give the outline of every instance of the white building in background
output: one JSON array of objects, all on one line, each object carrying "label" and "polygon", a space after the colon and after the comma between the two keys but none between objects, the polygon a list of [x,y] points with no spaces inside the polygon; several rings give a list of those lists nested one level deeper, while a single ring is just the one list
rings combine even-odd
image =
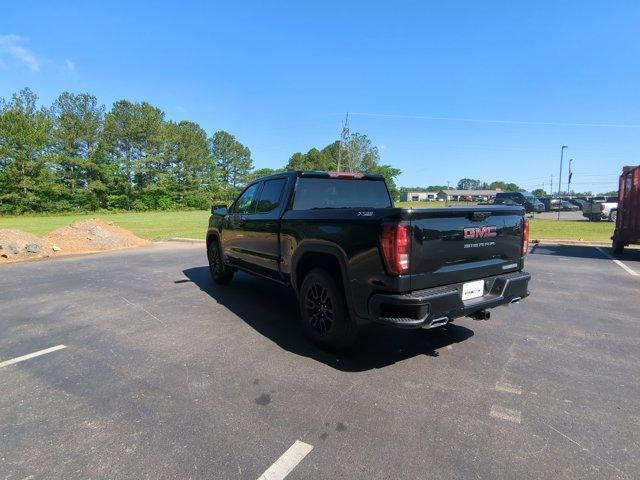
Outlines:
[{"label": "white building in background", "polygon": [[422,201],[436,201],[438,193],[437,191],[418,191],[414,192],[408,191],[410,192],[406,192],[406,201],[415,201],[413,202]]},{"label": "white building in background", "polygon": [[451,189],[449,190],[441,190],[437,195],[438,199],[445,201],[486,201],[494,199],[498,190],[463,190]]}]

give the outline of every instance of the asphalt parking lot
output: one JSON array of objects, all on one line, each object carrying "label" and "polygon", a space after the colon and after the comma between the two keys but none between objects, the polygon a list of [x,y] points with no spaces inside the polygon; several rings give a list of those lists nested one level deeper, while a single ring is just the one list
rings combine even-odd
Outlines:
[{"label": "asphalt parking lot", "polygon": [[535,246],[526,263],[532,275],[531,296],[519,304],[493,310],[490,322],[463,318],[441,331],[406,331],[373,327],[348,354],[328,354],[306,343],[296,322],[296,305],[292,293],[242,273],[227,287],[214,286],[209,279],[203,245],[165,243],[128,251],[4,266],[0,271],[0,362],[58,346],[57,350],[0,368],[0,479],[257,478],[297,441],[310,446],[287,478],[369,478],[373,479],[424,478],[638,478],[640,456],[640,275],[640,250],[629,251],[620,259],[627,270],[607,256],[608,250],[582,246]]}]

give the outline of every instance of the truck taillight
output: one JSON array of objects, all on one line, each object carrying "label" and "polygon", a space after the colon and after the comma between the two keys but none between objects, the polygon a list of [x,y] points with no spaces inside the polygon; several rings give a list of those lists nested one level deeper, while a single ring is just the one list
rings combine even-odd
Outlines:
[{"label": "truck taillight", "polygon": [[523,220],[523,227],[522,248],[522,256],[524,256],[528,253],[529,243],[529,219],[525,218]]},{"label": "truck taillight", "polygon": [[384,223],[381,227],[380,241],[382,253],[387,270],[392,275],[401,275],[409,272],[411,240],[410,239],[410,227],[409,222],[400,222],[398,223]]}]

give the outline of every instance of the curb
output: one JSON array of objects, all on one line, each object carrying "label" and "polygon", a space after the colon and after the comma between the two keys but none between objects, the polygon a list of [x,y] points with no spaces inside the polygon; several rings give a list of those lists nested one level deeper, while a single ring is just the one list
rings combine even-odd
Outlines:
[{"label": "curb", "polygon": [[610,247],[612,242],[585,241],[575,240],[548,239],[534,240],[530,243],[534,244],[549,245],[555,245],[578,246],[587,246]]},{"label": "curb", "polygon": [[166,241],[174,242],[195,243],[204,243],[207,241],[203,239],[190,238],[184,237],[173,237],[165,240]]},{"label": "curb", "polygon": [[[543,246],[547,245],[560,246],[574,246],[597,247],[604,247],[611,248],[611,242],[598,242],[578,241],[556,240],[543,240],[535,241],[530,242],[532,246],[539,245]],[[627,250],[636,251],[640,250],[640,247],[633,245],[629,245],[625,247],[625,251]]]}]

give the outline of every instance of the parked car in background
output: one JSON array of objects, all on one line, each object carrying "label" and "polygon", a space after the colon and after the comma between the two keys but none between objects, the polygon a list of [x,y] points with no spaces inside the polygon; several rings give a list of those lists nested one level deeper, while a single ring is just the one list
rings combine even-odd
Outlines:
[{"label": "parked car in background", "polygon": [[534,197],[537,204],[537,208],[539,209],[539,212],[538,211],[538,210],[535,212],[539,213],[540,212],[544,212],[546,209],[543,203],[539,197]]},{"label": "parked car in background", "polygon": [[569,199],[565,199],[569,202],[579,207],[580,211],[582,208],[588,201],[584,199],[580,198],[573,198]]},{"label": "parked car in background", "polygon": [[567,200],[561,200],[560,202],[561,210],[564,211],[580,211],[581,207]]},{"label": "parked car in background", "polygon": [[604,197],[597,197],[584,205],[582,209],[583,215],[591,221],[609,220],[615,222],[617,218],[618,206],[618,201],[608,201],[608,198]]},{"label": "parked car in background", "polygon": [[524,207],[526,213],[539,213],[545,211],[544,205],[532,193],[525,191],[520,192],[497,192],[494,204],[499,205],[499,204],[508,205],[520,205]]},{"label": "parked car in background", "polygon": [[624,167],[619,181],[618,212],[616,216],[616,226],[612,239],[612,248],[615,254],[619,254],[623,253],[624,247],[630,244],[640,244],[640,166],[635,167]]},{"label": "parked car in background", "polygon": [[561,203],[560,205],[561,199],[557,198],[546,197],[541,199],[541,201],[544,205],[545,211],[558,211],[561,207]]}]

